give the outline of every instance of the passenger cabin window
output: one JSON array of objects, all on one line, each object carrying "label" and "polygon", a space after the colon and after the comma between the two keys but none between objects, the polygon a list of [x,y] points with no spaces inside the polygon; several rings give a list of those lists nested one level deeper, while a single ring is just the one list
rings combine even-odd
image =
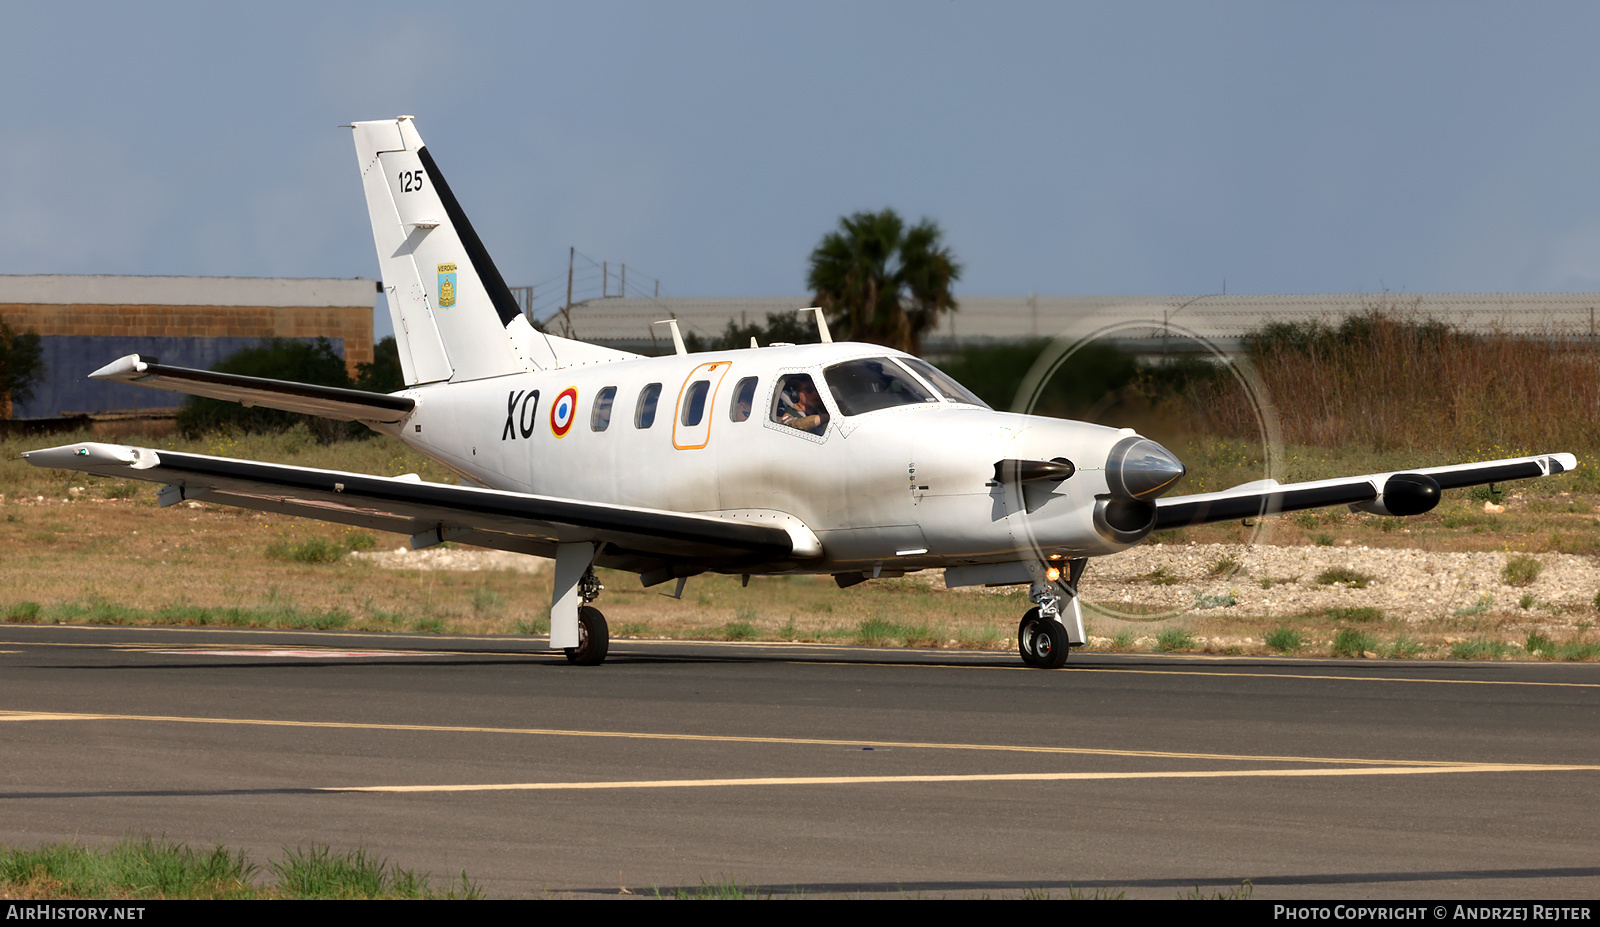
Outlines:
[{"label": "passenger cabin window", "polygon": [[758,378],[754,377],[747,377],[740,380],[733,391],[733,396],[729,410],[730,419],[734,422],[743,422],[749,418],[753,407]]},{"label": "passenger cabin window", "polygon": [[948,400],[954,402],[971,404],[987,409],[992,408],[965,387],[942,371],[922,359],[904,358],[901,362],[920,375]]},{"label": "passenger cabin window", "polygon": [[709,380],[699,380],[691,384],[684,397],[681,414],[681,424],[686,427],[698,426],[704,417],[707,397],[710,385]]},{"label": "passenger cabin window", "polygon": [[850,416],[901,405],[939,401],[889,358],[872,358],[836,364],[826,369],[824,375],[842,414]]},{"label": "passenger cabin window", "polygon": [[640,392],[634,422],[636,428],[645,429],[652,427],[656,413],[656,409],[662,386],[660,383],[651,383]]},{"label": "passenger cabin window", "polygon": [[775,392],[771,420],[814,435],[821,435],[825,432],[829,415],[811,376],[804,374],[795,374],[782,377]]},{"label": "passenger cabin window", "polygon": [[613,386],[603,388],[597,393],[594,401],[591,419],[591,430],[597,432],[603,432],[608,428],[617,388]]}]

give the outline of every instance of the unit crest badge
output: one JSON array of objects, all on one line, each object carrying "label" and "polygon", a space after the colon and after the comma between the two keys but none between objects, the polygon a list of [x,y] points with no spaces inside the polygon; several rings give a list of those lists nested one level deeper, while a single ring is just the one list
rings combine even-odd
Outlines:
[{"label": "unit crest badge", "polygon": [[449,308],[456,304],[457,267],[456,263],[443,263],[437,265],[438,277],[438,305],[442,308]]}]

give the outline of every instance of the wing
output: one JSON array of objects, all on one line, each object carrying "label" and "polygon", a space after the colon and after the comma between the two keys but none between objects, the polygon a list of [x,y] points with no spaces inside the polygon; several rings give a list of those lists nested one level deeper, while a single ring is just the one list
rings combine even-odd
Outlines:
[{"label": "wing", "polygon": [[596,564],[640,573],[648,583],[699,570],[735,571],[820,554],[820,546],[803,526],[785,527],[716,516],[679,513],[420,481],[413,477],[392,478],[97,443],[83,443],[23,453],[28,462],[39,467],[76,470],[102,476],[166,483],[159,497],[163,506],[190,499],[410,535],[415,548],[446,540],[542,556],[554,556],[557,544],[586,541],[600,543]]},{"label": "wing", "polygon": [[120,358],[90,374],[91,378],[132,384],[182,393],[340,420],[392,423],[402,421],[416,405],[412,399],[351,389],[321,386],[193,369],[160,364],[156,359],[135,354]]},{"label": "wing", "polygon": [[1155,530],[1338,505],[1348,505],[1355,510],[1386,515],[1413,515],[1429,511],[1437,504],[1441,490],[1559,474],[1576,468],[1577,460],[1571,453],[1552,454],[1282,485],[1273,480],[1251,483],[1220,492],[1160,498],[1157,502]]}]

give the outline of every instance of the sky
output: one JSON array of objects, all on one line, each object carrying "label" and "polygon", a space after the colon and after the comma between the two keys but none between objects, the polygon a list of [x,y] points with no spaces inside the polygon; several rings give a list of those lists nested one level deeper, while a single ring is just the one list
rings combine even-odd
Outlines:
[{"label": "sky", "polygon": [[388,3],[8,4],[0,165],[0,273],[377,277],[377,267],[347,123],[409,114],[508,282],[564,290],[569,246],[590,260],[629,265],[629,292],[692,297],[803,296],[808,253],[848,213],[886,208],[937,222],[961,265],[960,294],[1393,293],[1600,290],[1600,70],[1592,62],[1600,5],[1571,3],[1391,2],[747,2]]}]

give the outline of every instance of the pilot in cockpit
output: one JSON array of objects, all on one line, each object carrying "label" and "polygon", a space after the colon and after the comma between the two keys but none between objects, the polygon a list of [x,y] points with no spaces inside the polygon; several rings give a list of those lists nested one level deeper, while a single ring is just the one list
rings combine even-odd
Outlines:
[{"label": "pilot in cockpit", "polygon": [[810,434],[823,435],[830,417],[810,375],[800,374],[785,377],[779,388],[777,404],[773,416],[774,420]]}]

